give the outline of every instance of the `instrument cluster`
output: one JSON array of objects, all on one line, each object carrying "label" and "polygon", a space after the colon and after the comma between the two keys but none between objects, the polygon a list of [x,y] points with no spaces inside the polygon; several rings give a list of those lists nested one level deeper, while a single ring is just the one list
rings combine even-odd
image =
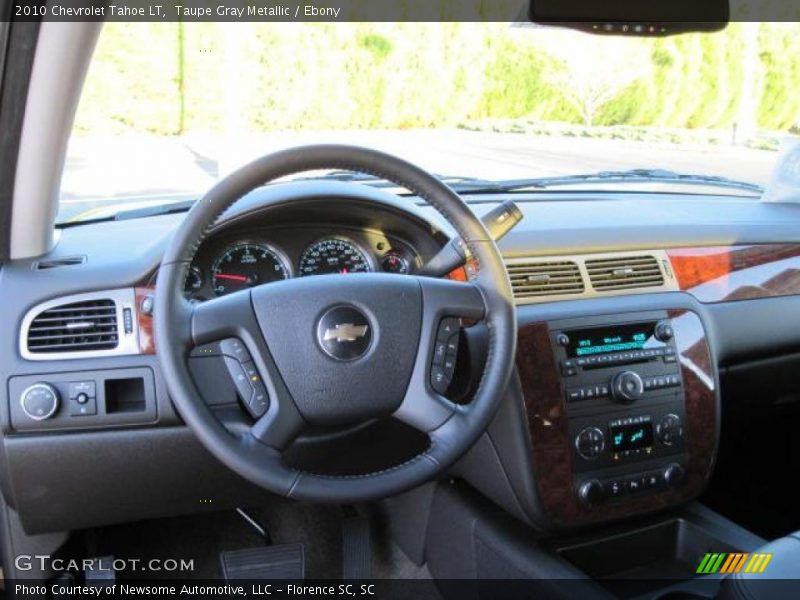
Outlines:
[{"label": "instrument cluster", "polygon": [[354,274],[370,272],[385,272],[401,274],[412,273],[423,264],[420,256],[409,243],[388,236],[377,230],[332,230],[292,228],[273,232],[256,232],[208,240],[198,252],[187,276],[184,291],[189,296],[200,301],[221,296],[247,288],[291,278],[328,274]]}]

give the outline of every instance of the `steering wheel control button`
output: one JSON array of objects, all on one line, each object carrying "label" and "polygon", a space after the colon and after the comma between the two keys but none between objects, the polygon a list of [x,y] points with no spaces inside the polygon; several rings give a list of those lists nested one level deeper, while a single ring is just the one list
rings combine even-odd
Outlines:
[{"label": "steering wheel control button", "polygon": [[438,365],[442,365],[447,355],[447,341],[437,341],[435,344],[434,351],[433,364]]},{"label": "steering wheel control button", "polygon": [[20,402],[23,412],[31,419],[38,421],[46,420],[55,414],[58,410],[60,398],[58,392],[52,385],[45,383],[37,383],[25,389],[21,395]]},{"label": "steering wheel control button", "polygon": [[599,429],[595,427],[585,427],[576,437],[575,442],[575,446],[578,453],[584,460],[592,460],[596,458],[602,453],[605,448],[605,441],[603,432]]},{"label": "steering wheel control button", "polygon": [[445,317],[440,321],[437,333],[437,341],[448,341],[453,335],[458,333],[460,329],[460,322],[458,318],[454,317]]},{"label": "steering wheel control button", "polygon": [[431,369],[431,386],[438,394],[445,394],[449,386],[450,382],[443,367],[435,365]]},{"label": "steering wheel control button", "polygon": [[237,393],[246,409],[253,418],[258,419],[266,413],[269,406],[269,395],[255,366],[251,361],[241,362],[225,354],[224,361],[236,388]]},{"label": "steering wheel control button", "polygon": [[320,347],[328,356],[337,360],[345,361],[356,360],[365,354],[370,348],[373,335],[371,324],[363,313],[354,307],[350,306],[338,306],[328,310],[318,321],[317,330],[317,340]]},{"label": "steering wheel control button", "polygon": [[240,363],[244,363],[252,360],[250,355],[247,349],[241,340],[234,338],[230,338],[220,342],[219,345],[220,352],[225,355],[234,358]]},{"label": "steering wheel control button", "polygon": [[253,393],[251,398],[247,405],[252,416],[257,419],[263,416],[267,412],[269,405],[269,397],[266,389],[263,384],[259,383],[253,385]]},{"label": "steering wheel control button", "polygon": [[438,393],[443,395],[447,392],[455,372],[460,332],[460,320],[455,317],[444,317],[439,323],[437,329],[431,368],[430,382],[433,389]]}]

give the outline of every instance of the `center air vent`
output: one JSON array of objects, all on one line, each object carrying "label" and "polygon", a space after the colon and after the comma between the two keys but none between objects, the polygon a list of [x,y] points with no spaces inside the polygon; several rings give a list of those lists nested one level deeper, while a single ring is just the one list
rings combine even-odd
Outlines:
[{"label": "center air vent", "polygon": [[592,287],[597,291],[607,291],[634,288],[659,287],[664,285],[664,278],[657,259],[653,256],[643,255],[587,260],[585,264]]},{"label": "center air vent", "polygon": [[27,340],[27,350],[32,353],[45,353],[74,352],[92,350],[108,350],[116,348],[119,343],[119,334],[116,304],[113,299],[97,299],[56,306],[45,310],[33,318],[28,329]]},{"label": "center air vent", "polygon": [[584,283],[578,265],[571,261],[547,262],[514,262],[507,265],[509,275],[514,295],[517,299],[545,296],[580,294],[584,291]]}]

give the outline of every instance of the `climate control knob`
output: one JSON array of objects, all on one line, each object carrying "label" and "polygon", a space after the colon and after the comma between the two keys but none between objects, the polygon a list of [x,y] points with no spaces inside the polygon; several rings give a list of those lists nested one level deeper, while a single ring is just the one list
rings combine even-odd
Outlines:
[{"label": "climate control knob", "polygon": [[682,425],[680,417],[674,414],[667,414],[661,419],[656,428],[656,432],[659,440],[666,445],[672,445],[682,437],[683,431]]},{"label": "climate control knob", "polygon": [[672,463],[663,469],[663,478],[666,484],[671,488],[677,488],[682,484],[685,478],[685,470],[679,463]]},{"label": "climate control knob", "polygon": [[24,413],[31,419],[39,421],[46,420],[55,414],[59,406],[60,398],[57,390],[51,385],[47,383],[37,383],[25,389],[21,395],[20,400],[21,407]]},{"label": "climate control knob", "polygon": [[644,392],[644,384],[642,378],[636,373],[632,371],[622,371],[613,377],[611,384],[611,390],[614,398],[618,401],[624,404],[630,404],[641,398]]},{"label": "climate control knob", "polygon": [[597,458],[603,451],[605,447],[605,441],[603,432],[599,429],[595,427],[586,427],[575,437],[575,446],[578,453],[584,460],[591,460]]},{"label": "climate control knob", "polygon": [[605,496],[605,492],[602,483],[596,479],[590,479],[581,483],[578,489],[578,497],[581,503],[589,507],[598,505],[602,502]]}]

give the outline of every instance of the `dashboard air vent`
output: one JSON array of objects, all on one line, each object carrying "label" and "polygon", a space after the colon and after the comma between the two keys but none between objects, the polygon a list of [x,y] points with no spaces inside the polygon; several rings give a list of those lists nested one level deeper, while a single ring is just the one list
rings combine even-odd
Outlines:
[{"label": "dashboard air vent", "polygon": [[584,283],[578,265],[571,261],[545,262],[516,262],[506,265],[514,294],[517,299],[545,296],[580,294],[584,292]]},{"label": "dashboard air vent", "polygon": [[49,270],[55,268],[70,266],[80,265],[86,262],[86,256],[72,256],[63,258],[42,260],[35,263],[35,270],[40,271]]},{"label": "dashboard air vent", "polygon": [[119,342],[119,336],[116,305],[113,299],[96,299],[51,307],[38,314],[32,321],[28,329],[27,346],[29,352],[36,353],[70,352],[92,350],[107,350],[116,348]]},{"label": "dashboard air vent", "polygon": [[623,257],[586,260],[585,265],[593,288],[598,292],[633,288],[659,287],[664,285],[664,278],[657,259],[649,254],[640,256],[627,256]]}]

